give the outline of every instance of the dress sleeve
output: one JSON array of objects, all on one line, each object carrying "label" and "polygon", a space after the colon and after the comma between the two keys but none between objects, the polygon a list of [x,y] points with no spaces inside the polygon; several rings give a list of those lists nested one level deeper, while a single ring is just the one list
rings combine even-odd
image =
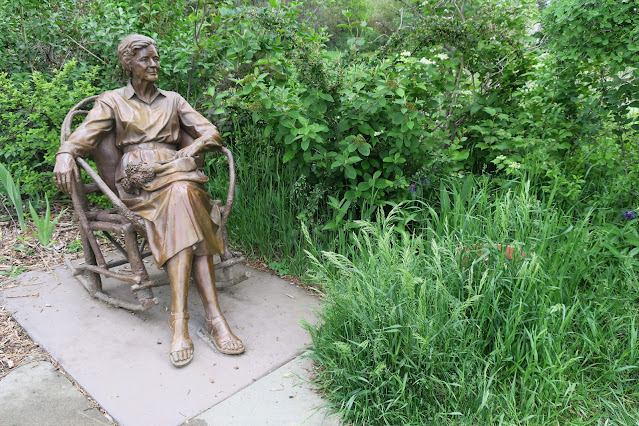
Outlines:
[{"label": "dress sleeve", "polygon": [[178,95],[177,110],[181,128],[189,134],[189,135],[203,144],[202,149],[207,150],[215,147],[224,146],[216,126],[211,123],[191,106],[184,98]]},{"label": "dress sleeve", "polygon": [[104,100],[102,95],[96,101],[94,106],[89,112],[82,124],[71,134],[65,143],[60,146],[58,153],[69,153],[76,157],[81,157],[91,153],[104,135],[113,129],[115,116],[113,110]]}]

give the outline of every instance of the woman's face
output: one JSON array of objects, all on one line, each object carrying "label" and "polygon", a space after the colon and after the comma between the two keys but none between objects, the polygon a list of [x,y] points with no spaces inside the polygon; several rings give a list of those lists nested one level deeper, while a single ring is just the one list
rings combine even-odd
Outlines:
[{"label": "woman's face", "polygon": [[158,78],[160,66],[159,57],[157,50],[154,46],[150,45],[147,47],[137,50],[130,63],[132,77],[145,81],[155,82]]}]

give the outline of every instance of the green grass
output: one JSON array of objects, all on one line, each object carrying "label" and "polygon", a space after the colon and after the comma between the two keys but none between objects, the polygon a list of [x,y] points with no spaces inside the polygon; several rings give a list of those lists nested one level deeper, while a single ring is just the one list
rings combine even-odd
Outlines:
[{"label": "green grass", "polygon": [[4,164],[0,163],[0,182],[7,196],[12,203],[16,211],[18,218],[18,222],[22,232],[26,231],[26,223],[23,210],[21,195],[20,185],[19,181],[13,179],[11,174]]},{"label": "green grass", "polygon": [[[517,179],[493,181],[471,177],[446,181],[428,196],[436,203],[416,202],[404,204],[373,222],[352,221],[352,210],[330,231],[321,225],[336,218],[337,210],[331,210],[330,191],[306,183],[296,171],[285,167],[277,155],[261,144],[234,145],[238,183],[234,211],[228,226],[231,238],[240,249],[263,259],[280,272],[308,277],[327,293],[319,328],[308,326],[313,339],[312,356],[320,367],[318,382],[332,403],[353,424],[629,424],[639,420],[638,271],[639,236],[634,222],[623,222],[619,214],[584,202],[565,209],[558,206],[554,192],[544,195]],[[218,198],[225,199],[227,169],[225,159],[210,158],[211,192]],[[526,252],[523,259],[509,260],[495,245],[511,245],[516,253]]]},{"label": "green grass", "polygon": [[[632,224],[610,223],[602,210],[562,211],[553,206],[552,196],[541,202],[530,186],[513,180],[499,187],[470,178],[441,185],[438,208],[419,203],[402,205],[374,223],[361,221],[341,253],[325,252],[321,257],[313,256],[313,279],[327,292],[319,327],[307,326],[313,338],[312,358],[320,365],[319,384],[347,421],[359,424],[590,424],[609,421],[613,424],[630,424],[639,421],[639,347],[637,343],[639,296],[635,243],[618,238],[616,248],[607,243],[616,234],[636,234]],[[525,252],[525,259],[508,260],[495,244],[510,245]]]},{"label": "green grass", "polygon": [[[322,194],[311,189],[295,169],[285,167],[280,156],[274,154],[268,147],[243,145],[232,147],[236,165],[236,188],[233,211],[227,225],[230,238],[235,246],[247,253],[265,260],[271,265],[282,265],[275,268],[287,273],[303,277],[310,263],[304,250],[319,251],[314,248],[335,248],[341,237],[344,242],[345,233],[340,230],[321,232],[315,218],[310,218],[305,222],[312,228],[312,239],[310,245],[301,233],[301,223],[306,216],[305,212],[317,209],[320,203],[325,208]],[[228,183],[228,166],[225,158],[218,157],[208,159],[207,173],[211,178],[209,189],[215,198],[225,200]]]}]

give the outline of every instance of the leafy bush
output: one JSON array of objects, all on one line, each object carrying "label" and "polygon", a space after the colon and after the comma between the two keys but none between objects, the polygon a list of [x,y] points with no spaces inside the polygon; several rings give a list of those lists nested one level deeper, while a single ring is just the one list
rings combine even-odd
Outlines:
[{"label": "leafy bush", "polygon": [[[406,198],[411,184],[427,177],[434,179],[463,170],[483,171],[499,169],[494,159],[505,157],[502,166],[517,163],[535,151],[539,157],[562,158],[571,145],[565,142],[569,132],[559,128],[553,136],[543,121],[542,102],[523,89],[535,76],[527,72],[535,62],[526,52],[525,24],[530,15],[512,12],[521,4],[507,1],[502,10],[487,2],[466,9],[467,20],[459,20],[436,5],[423,2],[423,11],[413,27],[398,30],[384,46],[369,55],[334,54],[321,49],[326,37],[296,22],[299,12],[295,4],[277,9],[220,9],[221,23],[219,29],[234,39],[249,38],[248,53],[243,57],[232,44],[226,55],[235,62],[230,85],[209,89],[212,101],[207,103],[216,113],[225,115],[239,143],[273,145],[286,164],[300,169],[311,186],[322,185],[337,198],[359,208],[366,204],[377,205]],[[534,2],[524,2],[527,11]]]},{"label": "leafy bush", "polygon": [[3,123],[0,133],[0,160],[7,165],[12,174],[21,181],[23,194],[31,195],[41,192],[52,194],[57,192],[53,184],[52,177],[54,158],[60,143],[60,127],[64,118],[71,107],[84,98],[98,93],[98,89],[94,86],[97,70],[79,67],[77,62],[71,61],[50,77],[35,71],[28,81],[15,82],[5,73],[0,73],[0,117]]},{"label": "leafy bush", "polygon": [[[639,73],[636,68],[636,53],[639,48],[639,36],[636,30],[638,22],[636,10],[639,3],[634,0],[620,2],[612,0],[595,1],[589,0],[568,1],[558,0],[552,2],[543,12],[543,31],[547,37],[548,51],[553,52],[548,62],[551,78],[546,86],[552,88],[552,101],[562,109],[563,120],[548,124],[566,128],[572,123],[573,142],[570,157],[577,160],[564,172],[564,176],[576,175],[586,183],[586,179],[590,181],[589,187],[598,189],[591,192],[593,196],[601,198],[600,190],[607,194],[607,202],[612,203],[619,198],[627,202],[631,196],[636,200],[635,165],[638,159],[637,145],[639,125],[636,109],[639,105]],[[592,185],[592,182],[607,182],[607,185]]]},{"label": "leafy bush", "polygon": [[23,73],[28,74],[35,71],[46,72],[59,67],[68,59],[68,50],[73,47],[73,42],[60,34],[60,27],[66,26],[69,16],[74,16],[78,9],[76,0],[1,0],[0,5],[0,49],[3,53],[0,57],[0,71],[18,75]]}]

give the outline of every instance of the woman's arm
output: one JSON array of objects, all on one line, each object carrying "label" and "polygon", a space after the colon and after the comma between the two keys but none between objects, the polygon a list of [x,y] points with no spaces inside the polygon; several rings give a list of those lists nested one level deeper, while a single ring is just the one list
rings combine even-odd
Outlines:
[{"label": "woman's arm", "polygon": [[104,95],[97,99],[93,108],[88,114],[83,123],[71,134],[66,142],[61,145],[56,155],[56,161],[53,173],[54,177],[54,183],[58,189],[68,195],[72,193],[73,182],[80,182],[81,175],[73,158],[86,155],[93,151],[103,136],[114,128],[114,114],[112,108],[107,105],[103,100]]},{"label": "woman's arm", "polygon": [[194,140],[193,142],[176,153],[175,158],[186,157],[192,157],[201,152],[208,151],[217,147],[224,146],[220,135],[215,125],[211,123],[191,106],[180,96],[178,100],[177,112],[182,130],[188,133]]}]

